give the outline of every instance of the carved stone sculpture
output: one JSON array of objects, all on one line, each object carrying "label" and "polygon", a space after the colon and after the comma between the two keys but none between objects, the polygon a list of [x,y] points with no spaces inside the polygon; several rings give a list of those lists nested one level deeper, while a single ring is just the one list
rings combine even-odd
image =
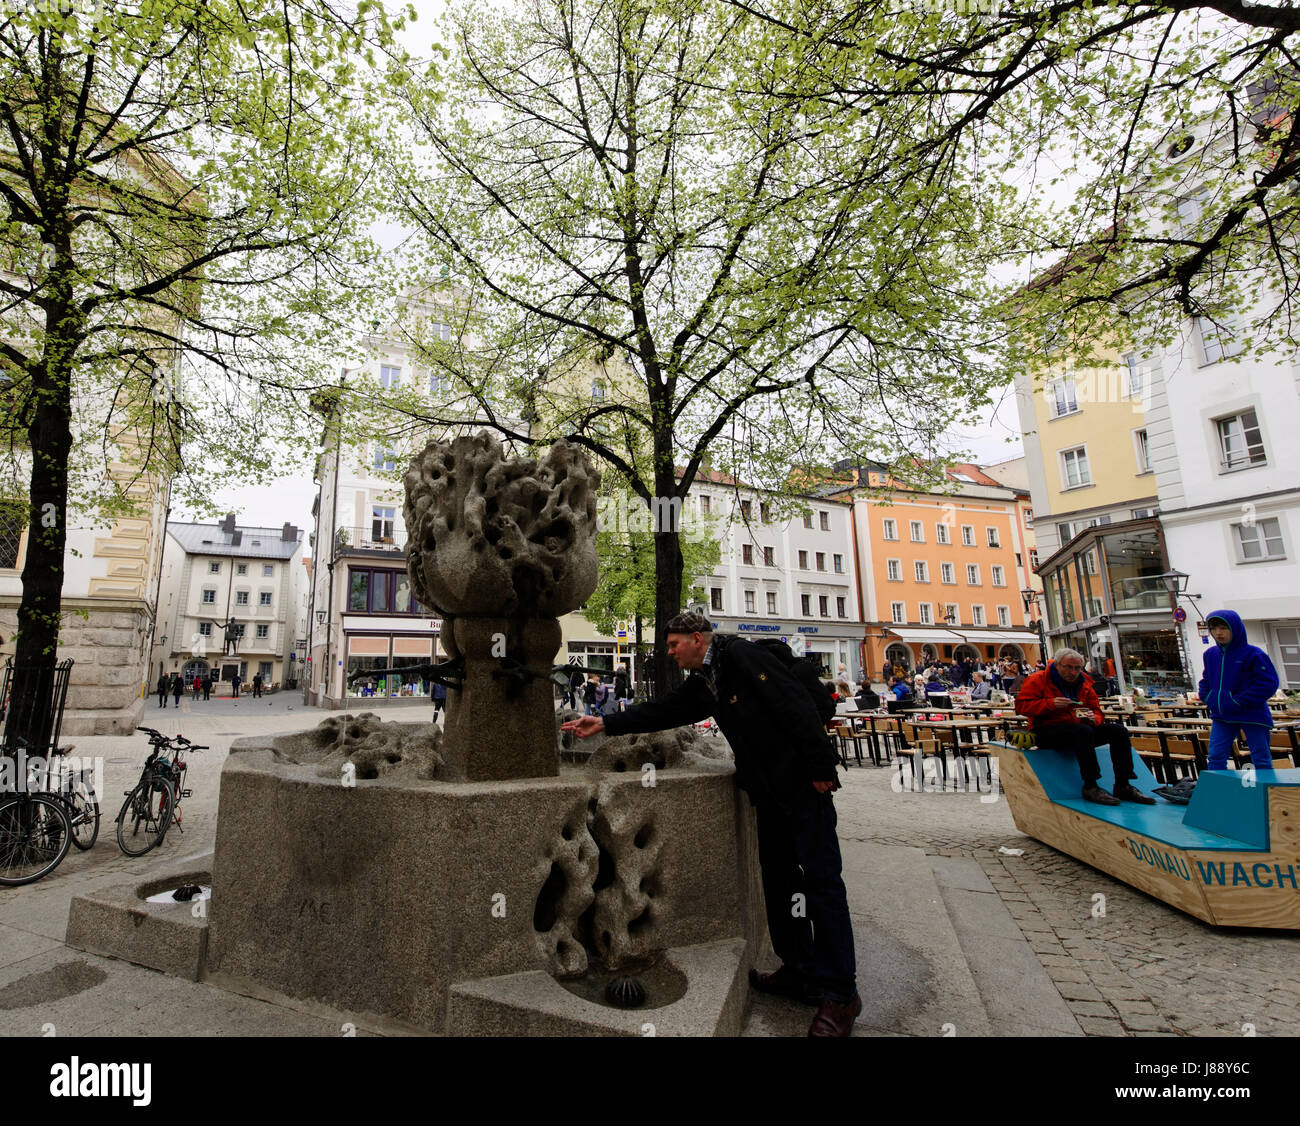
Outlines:
[{"label": "carved stone sculpture", "polygon": [[448,690],[441,778],[464,781],[553,776],[559,772],[554,735],[554,688],[548,677],[562,638],[557,617],[579,607],[596,587],[596,499],[599,475],[579,448],[561,440],[538,459],[506,458],[498,441],[482,433],[431,443],[413,459],[405,478],[408,571],[419,602],[436,608],[444,618],[442,641],[450,656],[464,660],[462,686]]}]

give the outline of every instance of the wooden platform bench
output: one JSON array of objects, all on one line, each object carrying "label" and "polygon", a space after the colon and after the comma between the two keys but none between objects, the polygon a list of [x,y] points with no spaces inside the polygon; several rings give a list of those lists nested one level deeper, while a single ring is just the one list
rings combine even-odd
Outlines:
[{"label": "wooden platform bench", "polygon": [[[1047,749],[1020,750],[1002,741],[990,744],[1002,788],[1018,830],[1214,926],[1300,929],[1300,769],[1281,769],[1270,772],[1202,771],[1189,805],[1171,803],[1151,791],[1158,785],[1147,766],[1135,755],[1133,786],[1157,799],[1154,807],[1125,802],[1117,806],[1104,806],[1082,800],[1082,781],[1074,755]],[[1109,792],[1114,785],[1109,755],[1099,747],[1100,785]]]}]

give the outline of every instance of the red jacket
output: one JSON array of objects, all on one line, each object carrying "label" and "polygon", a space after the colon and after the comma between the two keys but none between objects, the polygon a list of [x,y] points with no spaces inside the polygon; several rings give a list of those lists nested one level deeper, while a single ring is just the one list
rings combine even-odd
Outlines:
[{"label": "red jacket", "polygon": [[1073,703],[1069,709],[1057,709],[1052,700],[1066,694],[1051,680],[1049,674],[1054,662],[1044,670],[1035,673],[1026,678],[1015,700],[1016,713],[1029,716],[1031,729],[1036,730],[1044,724],[1081,722],[1074,712],[1074,707],[1088,707],[1092,709],[1097,725],[1103,724],[1104,719],[1096,692],[1087,676],[1082,674],[1078,703]]}]

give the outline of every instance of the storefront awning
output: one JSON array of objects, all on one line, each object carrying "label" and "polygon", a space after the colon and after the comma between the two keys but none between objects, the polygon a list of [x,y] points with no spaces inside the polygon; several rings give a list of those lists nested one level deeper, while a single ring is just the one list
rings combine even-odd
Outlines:
[{"label": "storefront awning", "polygon": [[962,637],[967,643],[1003,643],[1032,644],[1037,645],[1039,640],[1035,633],[1004,630],[987,630],[972,629],[961,631]]},{"label": "storefront awning", "polygon": [[898,637],[902,642],[914,643],[960,644],[964,639],[958,634],[938,628],[912,627],[891,627],[887,627],[889,633]]}]

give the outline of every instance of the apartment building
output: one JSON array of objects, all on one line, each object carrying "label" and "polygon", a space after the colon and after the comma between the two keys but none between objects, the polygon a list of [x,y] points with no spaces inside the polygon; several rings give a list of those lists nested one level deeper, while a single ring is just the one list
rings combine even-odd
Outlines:
[{"label": "apartment building", "polygon": [[[151,681],[163,673],[179,673],[187,685],[196,675],[207,676],[226,686],[237,672],[246,686],[259,672],[267,686],[281,686],[297,678],[300,591],[303,578],[303,533],[291,523],[278,528],[238,526],[232,513],[217,524],[171,522],[168,526],[158,604],[158,625],[154,639]],[[232,620],[236,644],[226,648],[227,626]]]},{"label": "apartment building", "polygon": [[856,467],[843,464],[834,467],[845,483],[828,486],[829,492],[849,503],[866,625],[861,662],[875,676],[887,662],[909,668],[936,659],[1013,657],[1036,660],[1039,642],[1018,586],[1017,546],[1023,559],[1018,496],[1015,490],[974,478],[979,468],[971,465],[950,474],[951,491],[919,492],[901,487],[881,465]]}]

